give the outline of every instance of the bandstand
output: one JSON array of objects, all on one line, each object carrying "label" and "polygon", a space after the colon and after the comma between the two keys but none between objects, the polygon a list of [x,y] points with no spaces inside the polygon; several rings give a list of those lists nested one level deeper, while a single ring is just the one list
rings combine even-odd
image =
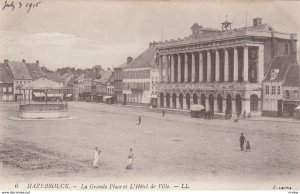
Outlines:
[{"label": "bandstand", "polygon": [[64,118],[69,117],[68,103],[65,101],[64,96],[66,88],[63,85],[63,84],[52,81],[45,78],[40,78],[40,79],[33,81],[30,83],[21,87],[22,99],[19,106],[19,117],[25,119],[38,119],[59,118]]}]

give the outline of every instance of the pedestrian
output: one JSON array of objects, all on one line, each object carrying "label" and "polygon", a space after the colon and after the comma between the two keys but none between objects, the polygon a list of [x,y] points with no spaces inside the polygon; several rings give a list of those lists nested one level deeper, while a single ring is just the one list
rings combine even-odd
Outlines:
[{"label": "pedestrian", "polygon": [[241,151],[244,151],[244,144],[246,140],[243,134],[244,133],[241,133],[240,140],[240,147]]},{"label": "pedestrian", "polygon": [[94,153],[93,167],[96,168],[98,168],[99,162],[99,156],[101,152],[102,151],[97,148],[99,147],[96,147]]},{"label": "pedestrian", "polygon": [[139,116],[138,120],[139,126],[141,123],[141,116]]},{"label": "pedestrian", "polygon": [[132,169],[133,161],[133,150],[134,149],[130,148],[129,155],[128,156],[126,169],[129,169],[127,170]]},{"label": "pedestrian", "polygon": [[249,140],[247,140],[246,148],[246,152],[249,151],[249,153],[251,149]]},{"label": "pedestrian", "polygon": [[163,118],[165,114],[165,110],[163,110],[162,112]]}]

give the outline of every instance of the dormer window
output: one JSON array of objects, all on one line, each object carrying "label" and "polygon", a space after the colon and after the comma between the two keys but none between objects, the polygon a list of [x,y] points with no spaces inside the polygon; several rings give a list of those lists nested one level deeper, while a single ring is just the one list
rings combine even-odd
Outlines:
[{"label": "dormer window", "polygon": [[277,75],[278,77],[279,69],[272,69],[271,72],[271,80],[272,80],[276,79]]}]

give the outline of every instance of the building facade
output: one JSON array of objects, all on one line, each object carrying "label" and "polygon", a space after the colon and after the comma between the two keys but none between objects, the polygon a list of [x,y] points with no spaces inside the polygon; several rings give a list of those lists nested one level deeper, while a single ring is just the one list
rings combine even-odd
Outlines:
[{"label": "building facade", "polygon": [[132,62],[133,58],[129,56],[128,58],[127,56],[127,62],[122,64],[114,69],[114,92],[116,100],[116,103],[123,103],[124,105],[123,88],[123,68],[128,64],[131,62]]},{"label": "building facade", "polygon": [[13,95],[13,79],[8,67],[4,64],[0,64],[0,101],[6,102],[8,101],[12,101],[14,100]]},{"label": "building facade", "polygon": [[194,24],[191,28],[193,33],[189,37],[182,39],[167,41],[158,43],[159,53],[159,75],[160,79],[159,88],[159,106],[164,107],[178,109],[190,109],[191,104],[200,104],[204,105],[207,111],[212,111],[222,113],[229,111],[235,113],[239,113],[243,112],[260,115],[262,108],[262,84],[267,71],[272,62],[274,57],[284,55],[288,56],[295,55],[297,38],[295,34],[288,34],[275,31],[272,27],[267,24],[262,24],[262,18],[255,18],[252,26],[232,30],[230,22],[226,21],[222,23],[222,30],[207,28]]},{"label": "building facade", "polygon": [[125,67],[123,69],[123,99],[125,103],[132,103],[145,104],[149,105],[151,101],[151,74],[151,70],[157,66],[157,47],[153,44],[145,51],[136,58]]}]

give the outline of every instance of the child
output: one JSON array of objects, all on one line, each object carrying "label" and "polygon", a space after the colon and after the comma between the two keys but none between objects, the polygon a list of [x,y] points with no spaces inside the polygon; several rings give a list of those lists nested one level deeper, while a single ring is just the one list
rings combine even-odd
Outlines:
[{"label": "child", "polygon": [[126,169],[132,169],[133,159],[133,151],[132,153],[133,149],[131,147],[130,150],[128,157]]},{"label": "child", "polygon": [[249,151],[249,153],[251,149],[249,141],[247,140],[246,148],[246,152]]},{"label": "child", "polygon": [[96,147],[94,153],[94,157],[93,166],[94,168],[98,168],[99,160],[99,156],[101,152],[102,151],[97,148],[99,147]]}]

